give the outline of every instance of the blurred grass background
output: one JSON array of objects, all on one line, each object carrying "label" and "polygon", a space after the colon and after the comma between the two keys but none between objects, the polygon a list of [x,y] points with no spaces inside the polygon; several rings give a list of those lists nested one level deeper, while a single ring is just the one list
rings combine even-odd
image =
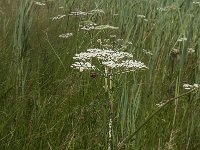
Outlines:
[{"label": "blurred grass background", "polygon": [[[174,97],[186,92],[182,87],[184,83],[200,83],[200,53],[199,49],[200,37],[199,27],[200,21],[199,14],[200,4],[195,4],[190,0],[116,0],[44,0],[45,6],[37,6],[32,0],[0,0],[0,7],[0,132],[0,149],[4,150],[15,149],[43,149],[58,150],[62,149],[73,150],[96,150],[107,149],[108,133],[109,104],[104,94],[102,77],[91,78],[89,73],[80,73],[70,68],[74,54],[84,51],[88,48],[98,48],[97,38],[105,39],[114,34],[120,38],[134,43],[126,50],[134,54],[134,59],[143,61],[149,68],[148,70],[115,76],[114,87],[115,96],[114,107],[115,112],[114,119],[114,147],[125,138],[130,135],[159,107],[155,105],[165,100]],[[196,150],[200,149],[200,107],[199,103],[200,97],[200,92],[194,92],[183,97],[177,99],[152,118],[132,139],[128,141],[122,149],[133,150],[165,149],[170,150],[175,149]],[[89,20],[99,24],[107,24],[118,27],[120,30],[81,31],[78,25]],[[71,11],[81,10],[86,12],[100,8],[106,13],[90,16],[68,16]],[[72,32],[73,36],[62,40],[59,35],[67,32]],[[66,14],[65,18],[53,22],[51,18],[60,14]],[[183,42],[177,42],[178,38],[188,38]],[[187,53],[188,48],[194,49],[195,53]],[[137,17],[137,15],[145,15],[147,20]],[[143,49],[150,51],[153,55],[145,54]],[[63,9],[58,8],[63,5]]]}]

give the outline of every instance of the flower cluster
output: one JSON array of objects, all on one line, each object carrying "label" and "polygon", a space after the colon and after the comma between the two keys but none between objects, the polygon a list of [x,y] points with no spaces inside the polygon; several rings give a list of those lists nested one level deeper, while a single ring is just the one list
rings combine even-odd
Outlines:
[{"label": "flower cluster", "polygon": [[118,27],[113,26],[106,24],[108,25],[100,25],[94,28],[97,30],[111,29],[116,30],[120,28]]},{"label": "flower cluster", "polygon": [[180,38],[176,41],[180,42],[185,41],[188,39],[184,37],[185,38]]},{"label": "flower cluster", "polygon": [[58,36],[61,38],[67,38],[74,35],[72,34],[74,33],[65,33],[67,34],[62,34]]},{"label": "flower cluster", "polygon": [[57,20],[59,20],[67,16],[65,15],[59,15],[57,16],[52,18],[52,21]]},{"label": "flower cluster", "polygon": [[144,15],[137,15],[138,18],[146,18],[146,16]]},{"label": "flower cluster", "polygon": [[93,22],[89,21],[85,21],[87,22],[82,22],[84,23],[79,25],[79,26],[81,30],[87,30],[85,31],[94,30],[99,30],[110,29],[114,29],[115,30],[120,28],[108,25],[101,25],[97,26],[97,24]]},{"label": "flower cluster", "polygon": [[95,48],[93,49],[88,49],[87,52],[82,52],[79,54],[75,54],[75,58],[74,56],[73,59],[78,60],[87,61],[85,60],[90,60],[92,58],[98,58],[96,59],[106,61],[108,60],[119,61],[117,60],[122,59],[126,57],[127,58],[132,58],[133,56],[133,55],[127,52],[113,51],[115,50],[109,49],[99,49]]},{"label": "flower cluster", "polygon": [[192,2],[193,4],[200,5],[200,2]]},{"label": "flower cluster", "polygon": [[39,2],[35,1],[34,0],[35,5],[41,6],[45,6],[47,4]]},{"label": "flower cluster", "polygon": [[167,10],[167,8],[164,8],[160,7],[156,9],[161,12],[166,12]]},{"label": "flower cluster", "polygon": [[196,51],[192,48],[188,48],[188,53],[190,53],[190,54],[195,52]]},{"label": "flower cluster", "polygon": [[165,103],[162,101],[156,104],[157,107],[162,107]]},{"label": "flower cluster", "polygon": [[136,69],[141,69],[146,68],[146,69],[148,68],[144,65],[145,64],[141,62],[134,60],[136,61],[130,60],[124,60],[118,63],[112,60],[108,61],[102,62],[103,65],[107,66],[107,67],[112,69],[117,68],[123,68],[125,72],[127,70],[134,71]]},{"label": "flower cluster", "polygon": [[138,61],[134,61],[130,58],[133,58],[133,55],[127,52],[123,52],[115,50],[109,49],[99,49],[96,48],[92,49],[88,49],[87,52],[82,52],[78,54],[75,54],[75,57],[72,58],[77,61],[75,63],[70,66],[73,68],[81,70],[79,71],[88,70],[99,70],[97,71],[101,70],[90,63],[96,58],[100,64],[107,68],[114,69],[120,69],[121,73],[125,72],[134,71],[140,69],[147,69],[147,67],[142,62]]},{"label": "flower cluster", "polygon": [[147,20],[145,15],[137,15],[137,17],[142,19],[147,22],[148,22],[148,18]]},{"label": "flower cluster", "polygon": [[94,23],[88,23],[90,24],[80,25],[79,26],[81,30],[86,30],[87,31],[95,29],[95,26],[98,24]]},{"label": "flower cluster", "polygon": [[105,14],[105,12],[101,9],[95,9],[88,12],[88,13],[93,15],[94,14],[102,14],[100,13]]},{"label": "flower cluster", "polygon": [[89,14],[87,12],[77,11],[73,11],[75,12],[70,12],[70,14],[68,15],[75,16],[85,16]]},{"label": "flower cluster", "polygon": [[122,39],[115,39],[116,37],[116,35],[111,35],[109,36],[113,39],[98,39],[97,42],[98,43],[103,47],[107,49],[115,47],[114,48],[119,50],[117,51],[122,51],[126,49],[128,46],[132,45],[132,42],[130,41],[125,41]]},{"label": "flower cluster", "polygon": [[170,5],[172,6],[167,6],[163,8],[161,7],[157,8],[158,11],[163,12],[175,11],[178,10],[178,7],[174,5]]},{"label": "flower cluster", "polygon": [[192,85],[188,84],[183,84],[183,88],[186,90],[188,90],[195,89],[200,87],[200,84],[196,84],[196,83]]},{"label": "flower cluster", "polygon": [[85,70],[95,70],[95,66],[88,62],[75,62],[75,63],[71,65],[71,67],[77,69],[81,72]]},{"label": "flower cluster", "polygon": [[68,15],[73,16],[85,16],[89,15],[100,14],[100,13],[105,14],[105,12],[101,9],[95,9],[87,12],[79,11],[81,10],[70,12],[70,14]]}]

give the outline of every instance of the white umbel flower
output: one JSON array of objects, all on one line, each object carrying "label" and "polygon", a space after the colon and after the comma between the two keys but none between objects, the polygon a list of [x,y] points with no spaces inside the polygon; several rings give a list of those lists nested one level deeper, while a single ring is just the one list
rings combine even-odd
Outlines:
[{"label": "white umbel flower", "polygon": [[194,4],[200,5],[200,2],[191,2]]},{"label": "white umbel flower", "polygon": [[[103,66],[112,70],[118,70],[117,71],[118,74],[120,70],[123,73],[132,71],[139,70],[147,69],[148,67],[141,62],[140,61],[132,60],[133,56],[133,55],[127,52],[123,52],[115,50],[109,49],[104,49],[92,48],[94,49],[89,49],[85,52],[82,52],[78,54],[74,54],[76,55],[72,58],[76,61],[72,66],[73,68],[78,69],[81,71],[88,70],[101,70],[102,67],[98,68],[91,64],[91,62],[95,62],[99,64],[98,66]],[[99,60],[97,61],[93,61],[94,59]],[[114,71],[113,72],[113,74],[115,74]]]},{"label": "white umbel flower", "polygon": [[192,85],[188,84],[183,84],[183,88],[186,90],[188,90],[195,89],[200,87],[200,84],[196,84],[196,83]]},{"label": "white umbel flower", "polygon": [[159,102],[161,103],[157,103],[156,106],[160,108],[161,107],[166,103],[162,102]]},{"label": "white umbel flower", "polygon": [[59,35],[59,38],[65,38],[65,39],[71,36],[73,36],[73,33],[65,33],[67,34],[63,34]]},{"label": "white umbel flower", "polygon": [[47,4],[39,2],[35,1],[34,0],[35,5],[41,6],[45,6]]},{"label": "white umbel flower", "polygon": [[75,62],[75,63],[71,65],[71,67],[77,69],[81,72],[85,70],[95,70],[95,66],[88,62]]},{"label": "white umbel flower", "polygon": [[86,30],[87,31],[95,29],[95,26],[98,24],[94,23],[88,23],[90,24],[80,25],[79,26],[81,30]]}]

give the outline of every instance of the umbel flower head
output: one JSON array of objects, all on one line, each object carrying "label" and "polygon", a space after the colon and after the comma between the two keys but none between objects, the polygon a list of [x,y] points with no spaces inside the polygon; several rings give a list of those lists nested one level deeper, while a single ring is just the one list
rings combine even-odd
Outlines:
[{"label": "umbel flower head", "polygon": [[73,36],[73,33],[65,33],[67,34],[63,34],[59,35],[59,38],[63,38],[67,39],[69,37]]},{"label": "umbel flower head", "polygon": [[41,6],[45,6],[47,4],[39,2],[35,1],[34,0],[35,5]]},{"label": "umbel flower head", "polygon": [[145,64],[139,61],[133,60],[132,61],[133,55],[127,52],[125,52],[109,49],[100,49],[96,48],[92,49],[88,49],[86,52],[82,52],[78,54],[74,54],[76,55],[72,58],[75,60],[75,63],[71,65],[72,68],[77,69],[82,72],[83,71],[90,70],[94,70],[101,73],[101,75],[105,75],[105,74],[101,72],[104,72],[101,67],[106,68],[112,70],[114,70],[111,75],[133,71],[145,69],[147,69],[146,65]]},{"label": "umbel flower head", "polygon": [[196,83],[192,85],[188,84],[183,84],[183,88],[186,90],[196,89],[200,87],[200,84],[196,84]]}]

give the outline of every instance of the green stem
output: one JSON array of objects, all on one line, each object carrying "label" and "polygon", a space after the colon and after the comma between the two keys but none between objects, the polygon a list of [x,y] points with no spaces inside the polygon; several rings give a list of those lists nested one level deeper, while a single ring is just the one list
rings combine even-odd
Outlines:
[{"label": "green stem", "polygon": [[104,77],[105,81],[104,88],[105,88],[105,92],[107,95],[108,91],[108,77],[107,79],[108,73],[108,69],[109,68],[105,67],[105,79]]},{"label": "green stem", "polygon": [[113,132],[112,127],[113,129],[113,94],[112,90],[113,86],[112,79],[113,81],[113,76],[110,76],[109,79],[109,101],[110,107],[109,112],[110,110],[109,123],[109,139],[108,150],[112,150],[113,148],[113,141],[112,136]]},{"label": "green stem", "polygon": [[109,102],[109,122],[108,127],[109,125],[108,137],[109,135],[108,139],[109,137],[108,142],[108,150],[112,150],[113,148],[112,134],[113,134],[112,128],[113,124],[113,116],[112,118],[113,114],[113,95],[112,90],[113,86],[112,79],[113,81],[113,76],[108,76],[109,72],[108,68],[106,66],[105,68],[105,83],[104,85],[106,96],[108,96]]}]

